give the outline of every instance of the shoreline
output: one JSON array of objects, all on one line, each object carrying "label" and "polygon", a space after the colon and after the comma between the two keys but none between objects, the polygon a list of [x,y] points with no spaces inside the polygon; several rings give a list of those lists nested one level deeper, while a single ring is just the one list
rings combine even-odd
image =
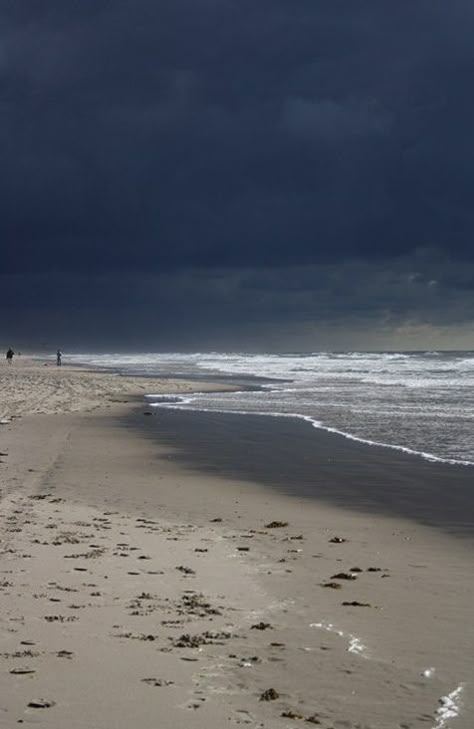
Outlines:
[{"label": "shoreline", "polygon": [[[145,418],[133,395],[112,396],[106,407],[93,409],[90,392],[86,412],[25,416],[1,427],[2,492],[0,602],[0,723],[7,728],[22,723],[37,722],[51,729],[111,729],[189,726],[216,729],[228,725],[292,729],[312,723],[327,729],[342,727],[468,729],[472,722],[471,666],[472,558],[467,543],[400,517],[348,510],[339,505],[284,493],[257,479],[242,473],[233,454],[234,472],[230,474],[219,459],[213,468],[198,467],[171,429],[166,437],[144,437],[144,428],[152,432],[155,418]],[[350,463],[335,465],[341,479],[357,476]],[[273,430],[266,435],[275,454],[279,443]],[[271,701],[259,700],[271,688],[279,695]],[[220,424],[222,441],[236,437]],[[85,377],[85,389],[100,385]],[[27,706],[42,699],[51,706]],[[221,451],[214,432],[214,455]],[[448,723],[449,710],[461,714]],[[10,673],[17,668],[35,673]],[[249,441],[240,444],[248,455]],[[374,464],[364,463],[366,475]]]},{"label": "shoreline", "polygon": [[474,495],[472,491],[472,473],[470,467],[425,460],[415,455],[351,440],[327,430],[308,428],[305,420],[252,414],[208,412],[155,407],[150,418],[143,420],[139,415],[131,414],[127,421],[147,436],[174,446],[178,463],[199,472],[217,472],[226,477],[254,481],[291,496],[307,498],[358,512],[398,517],[448,531],[449,535],[472,539],[474,535]]},{"label": "shoreline", "polygon": [[[371,448],[382,448],[402,454],[419,458],[430,463],[460,467],[474,468],[474,461],[451,459],[422,451],[418,451],[405,446],[366,439],[328,425],[324,425],[312,417],[298,413],[282,413],[258,412],[218,409],[213,410],[195,407],[190,409],[177,407],[167,409],[173,409],[184,412],[205,413],[211,413],[215,415],[250,417],[256,417],[286,419],[305,422],[318,431],[322,431]],[[147,395],[151,407],[159,408],[159,396]],[[224,378],[228,381],[231,378]]]}]

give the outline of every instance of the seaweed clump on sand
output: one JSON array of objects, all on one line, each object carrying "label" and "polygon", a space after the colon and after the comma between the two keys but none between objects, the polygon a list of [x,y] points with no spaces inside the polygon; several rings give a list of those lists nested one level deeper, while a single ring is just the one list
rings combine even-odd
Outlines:
[{"label": "seaweed clump on sand", "polygon": [[279,694],[274,688],[270,688],[262,692],[259,699],[261,701],[271,701],[275,700],[279,698]]},{"label": "seaweed clump on sand", "polygon": [[265,528],[268,529],[283,528],[289,526],[289,523],[284,521],[275,521],[277,520],[269,522],[269,523],[264,525]]},{"label": "seaweed clump on sand", "polygon": [[206,631],[201,634],[196,635],[184,634],[174,641],[173,642],[173,647],[186,648],[198,648],[203,645],[223,645],[225,641],[231,638],[233,634],[226,632],[214,632]]},{"label": "seaweed clump on sand", "polygon": [[180,615],[186,614],[200,617],[204,617],[216,615],[221,615],[221,612],[216,608],[212,606],[202,593],[194,593],[184,594],[177,606],[177,613]]},{"label": "seaweed clump on sand", "polygon": [[354,574],[341,572],[336,574],[332,575],[330,579],[334,580],[335,579],[339,579],[351,581],[358,579],[356,578],[358,577]]}]

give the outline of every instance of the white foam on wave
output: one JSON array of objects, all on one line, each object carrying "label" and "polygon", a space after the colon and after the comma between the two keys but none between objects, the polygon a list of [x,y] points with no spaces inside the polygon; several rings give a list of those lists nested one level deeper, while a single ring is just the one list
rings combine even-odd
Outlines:
[{"label": "white foam on wave", "polygon": [[[267,354],[198,352],[194,353],[87,354],[67,355],[70,361],[118,371],[123,374],[136,374],[148,376],[174,375],[199,379],[204,372],[208,378],[216,373],[230,377],[251,377],[270,378],[273,382],[264,382],[258,391],[250,392],[210,394],[175,401],[178,407],[214,412],[267,415],[278,417],[297,417],[308,421],[315,427],[367,445],[389,448],[434,462],[466,466],[474,465],[473,451],[468,422],[474,414],[474,353],[375,353],[353,352],[339,353],[321,352],[313,353]],[[449,430],[449,438],[444,438],[443,422]]]},{"label": "white foam on wave", "polygon": [[439,702],[440,706],[436,713],[436,719],[432,729],[448,729],[447,722],[458,717],[461,711],[462,705],[461,697],[464,690],[464,684],[460,684],[457,688],[447,695],[440,698]]},{"label": "white foam on wave", "polygon": [[439,377],[451,372],[470,371],[474,368],[474,357],[454,356],[447,361],[439,358],[434,362],[432,355],[429,360],[426,353],[409,354],[397,353],[359,353],[355,352],[341,353],[320,352],[305,354],[286,355],[233,353],[226,354],[210,353],[201,355],[195,360],[198,368],[215,370],[230,375],[253,375],[258,374],[264,377],[286,378],[293,373],[308,374],[316,378],[329,375],[333,377],[341,375],[358,379],[362,376],[381,376],[380,384],[389,384],[390,377],[404,375],[394,380],[397,384],[422,382],[427,383],[426,375],[430,375],[429,382],[436,383]]},{"label": "white foam on wave", "polygon": [[[170,393],[166,394],[149,394],[145,395],[145,400],[153,400],[148,404],[152,407],[165,407],[169,406],[171,408],[174,403],[177,406],[181,405],[192,404],[195,398],[190,396],[184,396],[180,394]],[[196,393],[196,396],[203,394],[201,393]]]},{"label": "white foam on wave", "polygon": [[350,440],[373,446],[388,448],[416,456],[421,457],[427,461],[443,463],[453,465],[474,466],[474,462],[466,460],[445,458],[429,453],[412,449],[401,445],[385,443],[360,437],[323,424],[307,416],[296,416],[303,418],[312,423],[313,427],[326,430],[328,432],[340,435]]},{"label": "white foam on wave", "polygon": [[345,633],[341,630],[337,628],[331,623],[322,621],[322,622],[309,624],[311,628],[318,628],[337,635],[342,638],[346,639],[348,643],[347,651],[361,656],[365,658],[368,657],[366,653],[367,649],[366,647],[359,638],[349,633]]}]

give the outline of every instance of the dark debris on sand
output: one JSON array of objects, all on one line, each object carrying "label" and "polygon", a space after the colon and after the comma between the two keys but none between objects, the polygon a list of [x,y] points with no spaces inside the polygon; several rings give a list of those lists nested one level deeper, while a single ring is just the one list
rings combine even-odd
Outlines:
[{"label": "dark debris on sand", "polygon": [[170,638],[174,647],[183,648],[198,648],[202,645],[223,645],[225,640],[229,640],[232,636],[232,634],[224,631],[216,632],[205,631],[201,634],[194,635],[186,634],[181,635],[178,639],[174,640]]},{"label": "dark debris on sand", "polygon": [[266,529],[271,529],[288,527],[290,523],[283,521],[272,521],[267,524],[264,525]]},{"label": "dark debris on sand", "polygon": [[352,581],[357,579],[357,577],[355,574],[349,573],[340,572],[331,576],[331,580],[337,579],[342,580],[347,580]]},{"label": "dark debris on sand", "polygon": [[220,610],[212,606],[202,593],[192,593],[190,594],[184,594],[177,605],[177,613],[180,615],[186,614],[200,617],[204,617],[217,615],[221,615]]},{"label": "dark debris on sand", "polygon": [[52,701],[41,698],[39,699],[30,701],[28,704],[28,707],[33,708],[41,709],[48,708],[55,706],[56,702]]},{"label": "dark debris on sand", "polygon": [[264,691],[263,691],[261,695],[260,696],[259,701],[271,701],[275,700],[279,698],[279,694],[274,688],[270,688]]},{"label": "dark debris on sand", "polygon": [[322,724],[316,714],[306,717],[299,713],[295,712],[291,710],[288,710],[281,713],[281,717],[288,718],[295,720],[300,720],[309,723],[317,725]]},{"label": "dark debris on sand", "polygon": [[146,684],[151,686],[156,687],[170,686],[174,684],[174,682],[170,680],[163,679],[157,678],[144,678],[140,681]]},{"label": "dark debris on sand", "polygon": [[192,568],[185,566],[181,565],[176,567],[176,570],[186,575],[194,575],[197,573]]}]

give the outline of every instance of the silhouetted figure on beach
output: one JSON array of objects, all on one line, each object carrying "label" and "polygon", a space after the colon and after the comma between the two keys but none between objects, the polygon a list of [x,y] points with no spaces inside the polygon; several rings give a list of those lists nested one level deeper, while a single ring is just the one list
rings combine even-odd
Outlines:
[{"label": "silhouetted figure on beach", "polygon": [[56,354],[57,362],[57,366],[61,366],[62,362],[61,363],[62,353],[60,349],[58,349]]},{"label": "silhouetted figure on beach", "polygon": [[6,359],[8,364],[11,365],[12,363],[14,352],[10,347],[7,351],[6,355]]}]

